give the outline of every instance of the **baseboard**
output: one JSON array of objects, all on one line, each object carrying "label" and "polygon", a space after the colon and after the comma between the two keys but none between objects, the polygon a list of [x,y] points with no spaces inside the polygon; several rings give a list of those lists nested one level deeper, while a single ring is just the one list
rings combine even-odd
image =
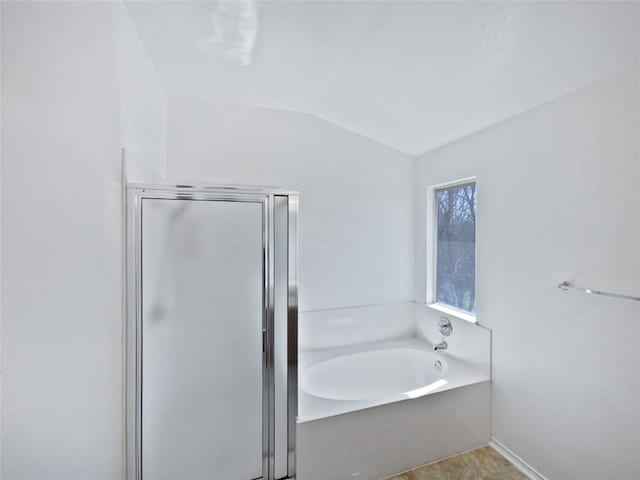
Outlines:
[{"label": "baseboard", "polygon": [[549,480],[532,467],[520,457],[492,437],[489,442],[490,446],[512,463],[516,468],[530,479],[533,480]]}]

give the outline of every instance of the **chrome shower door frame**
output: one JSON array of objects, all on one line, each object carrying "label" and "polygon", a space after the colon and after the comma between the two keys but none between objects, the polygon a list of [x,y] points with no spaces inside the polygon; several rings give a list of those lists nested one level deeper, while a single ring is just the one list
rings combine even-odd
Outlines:
[{"label": "chrome shower door frame", "polygon": [[125,476],[126,480],[143,480],[142,457],[142,232],[142,204],[144,199],[214,201],[259,203],[262,207],[263,280],[262,285],[263,311],[262,408],[263,412],[262,435],[262,480],[275,480],[275,362],[274,329],[275,307],[274,249],[275,237],[275,198],[287,198],[287,393],[287,474],[286,479],[295,479],[296,463],[297,375],[298,299],[297,270],[297,233],[298,193],[250,187],[162,185],[129,184],[126,189],[125,228],[126,245],[125,268],[125,324],[124,335],[125,366]]}]

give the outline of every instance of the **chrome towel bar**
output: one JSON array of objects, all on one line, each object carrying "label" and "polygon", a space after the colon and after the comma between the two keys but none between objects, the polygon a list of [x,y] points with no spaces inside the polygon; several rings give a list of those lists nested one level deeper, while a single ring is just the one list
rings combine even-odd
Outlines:
[{"label": "chrome towel bar", "polygon": [[564,291],[571,290],[577,291],[583,293],[604,296],[620,299],[628,300],[638,302],[640,302],[640,297],[628,295],[614,293],[597,290],[580,288],[575,287],[571,285],[569,281],[565,281],[557,286]]}]

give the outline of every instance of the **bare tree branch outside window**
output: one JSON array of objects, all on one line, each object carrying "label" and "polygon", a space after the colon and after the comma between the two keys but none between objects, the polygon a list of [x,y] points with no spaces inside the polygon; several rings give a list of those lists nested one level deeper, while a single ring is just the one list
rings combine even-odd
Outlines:
[{"label": "bare tree branch outside window", "polygon": [[436,190],[437,241],[436,246],[437,263],[436,268],[436,301],[468,312],[475,313],[475,252],[476,230],[476,183],[467,183]]}]

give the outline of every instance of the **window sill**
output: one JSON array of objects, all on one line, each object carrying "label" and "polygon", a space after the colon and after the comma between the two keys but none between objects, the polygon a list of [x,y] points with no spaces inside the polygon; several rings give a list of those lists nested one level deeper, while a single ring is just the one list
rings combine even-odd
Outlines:
[{"label": "window sill", "polygon": [[432,303],[427,305],[428,307],[438,311],[445,314],[476,324],[477,323],[477,319],[475,315],[470,313],[465,312],[446,305],[441,303]]}]

